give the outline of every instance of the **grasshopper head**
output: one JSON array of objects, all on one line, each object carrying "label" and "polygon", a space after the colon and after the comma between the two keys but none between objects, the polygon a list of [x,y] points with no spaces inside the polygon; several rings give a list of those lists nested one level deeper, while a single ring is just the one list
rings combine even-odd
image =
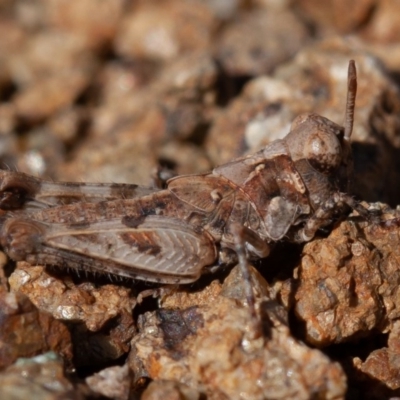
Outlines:
[{"label": "grasshopper head", "polygon": [[355,99],[357,87],[356,72],[354,61],[350,61],[348,73],[348,89],[344,128],[326,118],[315,114],[300,115],[293,122],[291,131],[285,139],[289,151],[301,175],[306,184],[313,176],[314,186],[322,185],[322,182],[328,181],[340,190],[346,190],[352,170],[352,161],[350,143],[350,137],[352,132],[354,113]]},{"label": "grasshopper head", "polygon": [[[292,156],[295,161],[302,159],[306,159],[314,169],[325,174],[329,174],[336,170],[341,164],[343,155],[342,147],[344,135],[344,129],[328,119],[316,114],[299,115],[293,122],[291,132],[286,139]],[[298,140],[294,140],[296,135]]]}]

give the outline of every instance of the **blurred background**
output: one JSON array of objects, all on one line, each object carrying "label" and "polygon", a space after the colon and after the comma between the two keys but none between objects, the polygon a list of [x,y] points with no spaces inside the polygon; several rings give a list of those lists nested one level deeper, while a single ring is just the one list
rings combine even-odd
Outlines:
[{"label": "blurred background", "polygon": [[347,61],[354,57],[358,68],[359,84],[354,139],[356,177],[354,187],[355,194],[364,199],[399,204],[400,190],[394,183],[399,179],[400,116],[400,97],[398,91],[400,64],[400,0],[361,0],[354,2],[339,0],[98,0],[73,1],[62,0],[0,0],[0,168],[19,170],[50,179],[82,181],[125,182],[151,185],[156,171],[161,169],[172,175],[202,172],[247,152],[251,152],[289,132],[291,122],[299,113],[314,111],[342,124],[346,94]]}]

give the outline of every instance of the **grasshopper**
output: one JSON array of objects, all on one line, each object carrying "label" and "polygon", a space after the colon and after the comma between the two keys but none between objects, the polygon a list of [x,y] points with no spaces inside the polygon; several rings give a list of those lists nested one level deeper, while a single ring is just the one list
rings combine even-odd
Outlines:
[{"label": "grasshopper", "polygon": [[165,189],[156,189],[126,184],[57,183],[47,181],[14,171],[0,171],[0,243],[10,258],[16,261],[24,260],[32,264],[49,264],[69,268],[83,269],[154,282],[179,284],[194,282],[209,268],[235,261],[236,227],[240,227],[244,251],[249,259],[267,257],[274,242],[281,240],[300,243],[310,241],[319,229],[327,225],[350,206],[366,216],[368,212],[347,193],[352,167],[350,139],[352,133],[357,82],[355,63],[350,60],[348,72],[348,88],[344,127],[316,114],[299,115],[294,121],[290,131],[285,138],[274,141],[258,152],[218,166],[210,173],[174,177],[168,181]]}]

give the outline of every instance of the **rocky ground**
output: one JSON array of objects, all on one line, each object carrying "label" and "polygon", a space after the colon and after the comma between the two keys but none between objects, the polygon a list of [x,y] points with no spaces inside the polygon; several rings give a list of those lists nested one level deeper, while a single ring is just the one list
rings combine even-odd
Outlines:
[{"label": "rocky ground", "polygon": [[[13,169],[48,179],[87,182],[123,182],[151,186],[169,176],[207,171],[236,157],[253,152],[286,135],[295,116],[305,112],[316,112],[342,125],[346,98],[347,63],[354,58],[358,73],[358,89],[353,137],[354,177],[351,185],[354,196],[382,214],[379,221],[365,221],[354,212],[302,247],[279,242],[271,256],[251,266],[251,277],[256,299],[257,320],[250,313],[238,267],[202,277],[197,283],[147,294],[159,286],[24,263],[13,263],[1,252],[0,295],[0,399],[196,399],[387,399],[400,397],[400,210],[400,101],[400,0],[325,1],[309,0],[121,0],[49,1],[0,0],[0,168]],[[262,320],[261,335],[254,335],[256,321]]]}]

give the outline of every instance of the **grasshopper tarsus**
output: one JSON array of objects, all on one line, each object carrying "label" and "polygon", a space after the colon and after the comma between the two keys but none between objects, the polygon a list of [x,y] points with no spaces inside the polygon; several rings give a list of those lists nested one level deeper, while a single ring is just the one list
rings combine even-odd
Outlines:
[{"label": "grasshopper tarsus", "polygon": [[143,290],[139,293],[136,299],[137,304],[141,304],[145,298],[151,297],[154,298],[158,298],[172,294],[177,288],[177,286],[171,285],[167,287],[166,286],[162,286],[158,288],[155,288]]},{"label": "grasshopper tarsus", "polygon": [[369,209],[362,205],[360,202],[350,195],[346,193],[339,193],[335,198],[338,203],[343,203],[355,211],[365,220],[372,223],[377,223],[381,222],[380,218],[382,214],[382,210],[378,209]]}]

